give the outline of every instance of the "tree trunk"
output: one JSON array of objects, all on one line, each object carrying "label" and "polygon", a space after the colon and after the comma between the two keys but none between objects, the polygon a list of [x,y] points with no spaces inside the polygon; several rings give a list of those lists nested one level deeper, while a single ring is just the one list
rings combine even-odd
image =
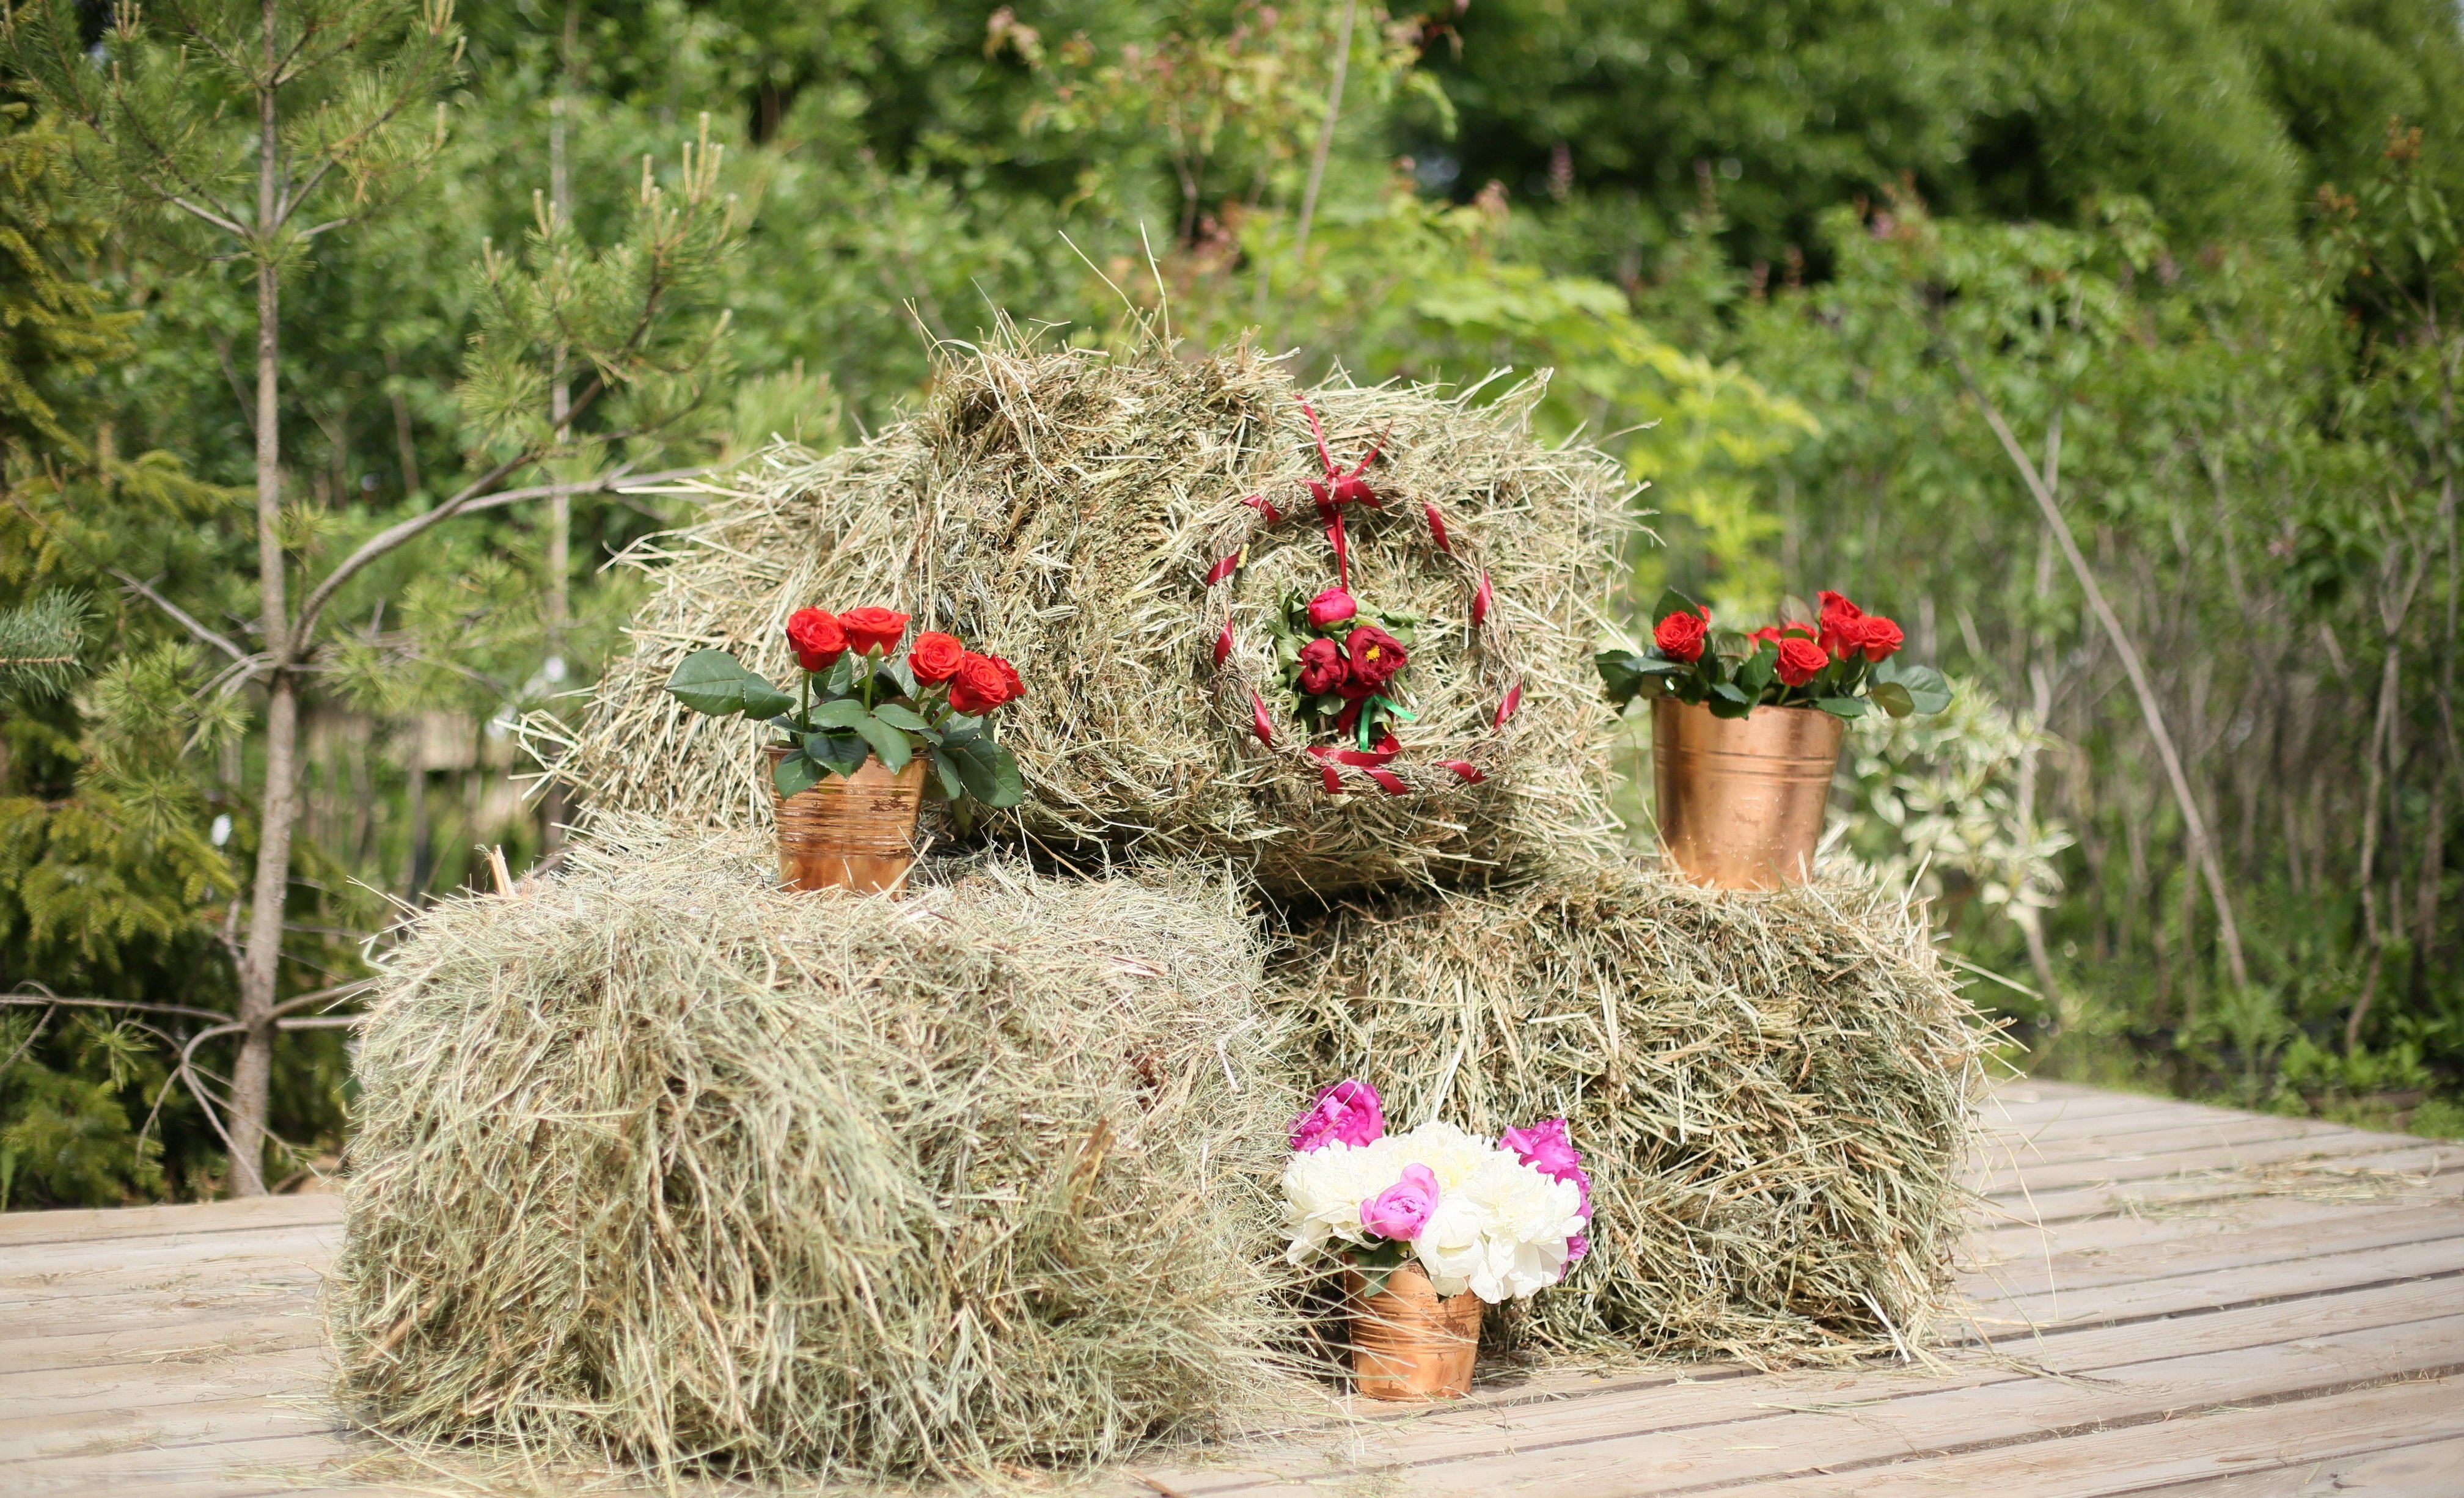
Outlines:
[{"label": "tree trunk", "polygon": [[250,928],[239,975],[239,1021],[245,1028],[231,1096],[231,1190],[244,1198],[267,1193],[262,1168],[275,1029],[274,1011],[287,896],[287,875],[295,808],[294,784],[297,715],[279,525],[281,510],[278,392],[278,276],[273,241],[277,227],[280,147],[276,103],[278,68],[275,0],[262,0],[262,73],[257,88],[259,118],[256,269],[257,301],[255,461],[261,632],[269,660],[266,768]]}]

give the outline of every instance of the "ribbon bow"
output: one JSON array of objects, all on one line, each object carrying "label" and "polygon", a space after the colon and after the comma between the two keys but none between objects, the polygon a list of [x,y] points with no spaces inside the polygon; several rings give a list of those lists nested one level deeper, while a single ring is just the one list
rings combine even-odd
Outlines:
[{"label": "ribbon bow", "polygon": [[1331,456],[1317,414],[1306,397],[1296,397],[1310,425],[1324,470],[1323,479],[1305,481],[1338,562],[1339,585],[1349,591],[1348,545],[1340,508],[1349,503],[1381,510],[1383,502],[1362,474],[1382,449],[1382,435],[1353,468],[1346,472]]}]

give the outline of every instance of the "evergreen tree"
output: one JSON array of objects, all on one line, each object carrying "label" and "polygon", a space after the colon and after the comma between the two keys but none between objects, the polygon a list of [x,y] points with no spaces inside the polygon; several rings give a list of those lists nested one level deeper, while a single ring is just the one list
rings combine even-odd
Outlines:
[{"label": "evergreen tree", "polygon": [[[73,124],[79,177],[126,221],[150,227],[164,250],[185,253],[192,292],[212,286],[221,262],[250,269],[254,315],[253,569],[204,581],[240,625],[226,630],[130,574],[121,579],[229,662],[218,690],[244,683],[263,695],[262,772],[247,931],[236,972],[238,1053],[226,1123],[234,1190],[261,1193],[275,1035],[285,1009],[279,983],[298,794],[300,697],[338,662],[325,620],[347,588],[401,548],[458,515],[614,480],[515,485],[539,465],[665,429],[697,402],[725,318],[707,303],[713,267],[731,242],[732,205],[717,192],[716,152],[688,144],[678,193],[663,191],[647,158],[625,236],[593,253],[562,216],[543,207],[519,252],[486,251],[480,271],[479,320],[459,390],[471,430],[467,477],[439,501],[374,524],[321,572],[312,564],[343,526],[330,507],[285,493],[283,304],[286,289],[315,274],[314,252],[421,187],[445,138],[440,93],[457,71],[462,40],[448,0],[276,0],[117,9],[96,56],[84,47],[73,0],[16,9],[0,31],[9,62],[51,111]],[[557,410],[548,394],[567,366],[589,371]]]}]

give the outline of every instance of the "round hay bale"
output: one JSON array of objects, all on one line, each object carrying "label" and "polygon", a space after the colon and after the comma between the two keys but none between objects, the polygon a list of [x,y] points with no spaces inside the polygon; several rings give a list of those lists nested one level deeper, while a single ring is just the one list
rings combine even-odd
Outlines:
[{"label": "round hay bale", "polygon": [[1261,938],[1229,880],[1184,871],[1108,881],[1055,881],[999,865],[899,901],[784,893],[770,885],[762,848],[727,857],[685,845],[649,854],[581,850],[570,872],[539,887],[443,903],[388,961],[359,1056],[360,1129],[350,1147],[345,1240],[328,1286],[343,1404],[387,1437],[510,1447],[551,1460],[805,1475],[991,1472],[1004,1463],[1107,1461],[1142,1443],[1200,1432],[1270,1387],[1271,1196],[1292,1097],[1256,996]]},{"label": "round hay bale", "polygon": [[[596,809],[764,827],[770,814],[754,727],[685,712],[662,688],[683,654],[715,645],[783,680],[783,619],[797,607],[885,602],[1013,661],[1028,687],[1001,730],[1023,766],[1029,800],[998,825],[1079,860],[1157,857],[1238,859],[1270,892],[1477,880],[1533,848],[1609,847],[1607,751],[1614,727],[1590,662],[1632,516],[1620,469],[1589,447],[1542,447],[1529,430],[1537,382],[1481,404],[1423,389],[1296,388],[1278,364],[1243,347],[1204,358],[1013,348],[952,351],[924,411],[861,445],[821,458],[782,445],[711,492],[699,521],[635,558],[655,565],[656,589],[578,727],[539,724],[533,748]],[[1325,476],[1322,449],[1347,472],[1361,462],[1378,503],[1341,505],[1352,587],[1367,605],[1425,618],[1403,685],[1412,721],[1393,760],[1349,762],[1330,736],[1310,744],[1280,685],[1265,620],[1289,592],[1314,596],[1341,570],[1307,482]]]},{"label": "round hay bale", "polygon": [[1293,1030],[1295,1060],[1318,1081],[1357,1075],[1382,1090],[1397,1128],[1441,1116],[1485,1134],[1564,1114],[1595,1184],[1592,1249],[1561,1288],[1514,1306],[1507,1320],[1520,1336],[1551,1348],[1734,1358],[1758,1364],[1850,1358],[1924,1338],[1940,1303],[1970,1198],[1959,1184],[1991,1034],[1936,959],[1920,913],[1863,881],[1835,878],[1770,896],[1711,893],[1646,869],[1615,864],[1482,894],[1403,895],[1303,921],[1268,971],[1269,1004]]}]

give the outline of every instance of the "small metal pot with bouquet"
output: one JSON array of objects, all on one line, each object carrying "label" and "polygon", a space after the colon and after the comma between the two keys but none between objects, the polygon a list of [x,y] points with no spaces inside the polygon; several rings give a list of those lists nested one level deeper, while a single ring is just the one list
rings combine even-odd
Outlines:
[{"label": "small metal pot with bouquet", "polygon": [[1292,1125],[1284,1189],[1291,1237],[1287,1256],[1296,1266],[1330,1257],[1343,1267],[1351,1326],[1351,1359],[1356,1387],[1362,1396],[1390,1401],[1459,1399],[1469,1392],[1485,1308],[1556,1285],[1587,1252],[1591,1184],[1562,1118],[1507,1132],[1494,1141],[1436,1119],[1401,1135],[1386,1134],[1380,1097],[1371,1084],[1349,1077],[1323,1090]]},{"label": "small metal pot with bouquet", "polygon": [[677,665],[666,689],[696,712],[769,722],[782,737],[767,747],[781,879],[790,888],[876,893],[897,888],[913,862],[919,804],[927,796],[947,800],[963,828],[976,809],[1012,808],[1023,798],[1016,757],[993,737],[993,714],[1023,694],[1019,676],[1006,660],[971,651],[953,634],[926,631],[899,655],[911,616],[869,605],[836,615],[810,607],[790,615],[785,630],[801,674],[794,697],[721,650],[695,651]]},{"label": "small metal pot with bouquet", "polygon": [[1709,609],[1673,589],[1660,597],[1651,648],[1602,650],[1595,659],[1611,701],[1621,707],[1640,695],[1652,703],[1655,793],[1660,840],[1673,867],[1694,881],[1730,889],[1771,889],[1810,879],[1845,723],[1877,708],[1894,718],[1938,712],[1950,704],[1950,690],[1938,670],[1900,661],[1903,632],[1888,618],[1867,613],[1840,593],[1822,591],[1818,623],[1792,620],[1744,633],[1713,629]]}]

